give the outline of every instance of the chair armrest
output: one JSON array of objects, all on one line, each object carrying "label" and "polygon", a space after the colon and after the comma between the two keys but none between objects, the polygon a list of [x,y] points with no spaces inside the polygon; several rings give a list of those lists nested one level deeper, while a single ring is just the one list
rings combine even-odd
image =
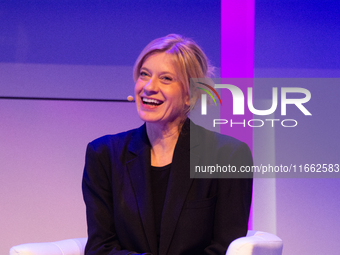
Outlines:
[{"label": "chair armrest", "polygon": [[[283,246],[282,240],[275,235],[269,233],[258,231],[248,231],[247,236],[239,238],[233,241],[230,245],[225,255],[264,255],[262,254],[271,255],[281,255]],[[76,238],[74,239],[69,239],[55,242],[35,243],[30,243],[13,246],[10,250],[9,255],[83,255],[87,239],[88,238]]]},{"label": "chair armrest", "polygon": [[248,231],[247,236],[239,238],[233,241],[230,245],[225,255],[264,255],[262,254],[271,255],[282,255],[283,243],[281,239],[275,235],[269,233],[258,231]]},{"label": "chair armrest", "polygon": [[53,242],[35,243],[30,243],[13,246],[10,250],[9,255],[83,255],[87,239],[88,238],[76,238],[74,239],[70,239]]}]

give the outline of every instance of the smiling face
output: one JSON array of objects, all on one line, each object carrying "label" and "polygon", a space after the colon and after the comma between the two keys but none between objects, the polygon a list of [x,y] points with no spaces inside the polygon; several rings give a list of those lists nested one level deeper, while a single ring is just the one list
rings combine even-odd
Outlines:
[{"label": "smiling face", "polygon": [[172,62],[171,55],[164,52],[160,53],[157,53],[150,56],[146,59],[140,69],[140,73],[135,86],[135,93],[137,112],[142,120],[149,123],[158,123],[163,125],[172,124],[179,125],[180,122],[185,116],[184,112],[185,108],[190,106],[190,97],[184,92],[183,87],[179,79],[175,68]]}]

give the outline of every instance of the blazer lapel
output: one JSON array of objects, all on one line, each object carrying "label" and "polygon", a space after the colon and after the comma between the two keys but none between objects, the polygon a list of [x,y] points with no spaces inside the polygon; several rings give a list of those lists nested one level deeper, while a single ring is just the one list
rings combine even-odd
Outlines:
[{"label": "blazer lapel", "polygon": [[197,142],[198,141],[190,141],[190,128],[195,125],[187,119],[183,126],[182,131],[175,148],[168,184],[166,197],[163,209],[161,225],[161,232],[159,254],[167,254],[174,232],[188,192],[192,183],[193,179],[190,179],[190,162],[193,166],[199,159],[197,156],[190,153],[190,147],[195,147]]},{"label": "blazer lapel", "polygon": [[153,203],[152,198],[150,171],[151,160],[150,157],[150,145],[147,137],[145,124],[138,129],[129,146],[129,150],[130,154],[127,163],[127,167],[128,171],[134,191],[139,211],[146,237],[148,241],[149,247],[153,254],[157,254],[157,242],[154,221]]}]

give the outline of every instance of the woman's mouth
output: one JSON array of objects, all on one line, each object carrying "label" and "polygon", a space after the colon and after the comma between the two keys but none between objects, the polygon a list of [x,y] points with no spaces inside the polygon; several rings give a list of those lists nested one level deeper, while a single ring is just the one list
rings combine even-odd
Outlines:
[{"label": "woman's mouth", "polygon": [[150,98],[146,98],[142,97],[142,102],[144,105],[157,106],[161,105],[164,102],[156,99]]}]

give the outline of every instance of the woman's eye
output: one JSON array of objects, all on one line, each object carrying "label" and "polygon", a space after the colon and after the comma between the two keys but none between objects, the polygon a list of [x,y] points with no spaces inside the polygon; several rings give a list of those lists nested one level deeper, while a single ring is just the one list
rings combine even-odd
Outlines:
[{"label": "woman's eye", "polygon": [[142,71],[141,73],[140,71],[140,76],[147,76],[148,74],[146,72]]},{"label": "woman's eye", "polygon": [[161,78],[163,79],[161,80],[168,81],[172,81],[172,78],[167,76],[165,76]]}]

